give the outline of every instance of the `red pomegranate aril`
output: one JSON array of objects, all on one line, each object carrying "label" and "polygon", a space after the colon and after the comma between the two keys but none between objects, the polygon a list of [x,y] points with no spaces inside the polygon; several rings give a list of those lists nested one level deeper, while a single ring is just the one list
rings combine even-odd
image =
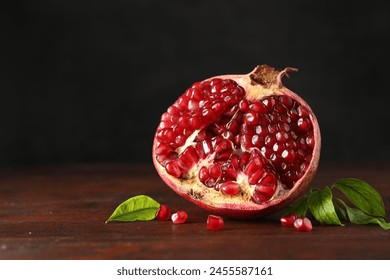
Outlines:
[{"label": "red pomegranate aril", "polygon": [[257,196],[257,199],[262,202],[267,201],[272,198],[272,197],[275,193],[276,189],[276,185],[266,185],[258,184],[260,185],[256,185],[255,189],[254,196]]},{"label": "red pomegranate aril", "polygon": [[285,132],[277,132],[276,135],[276,140],[283,143],[287,141],[289,137],[287,133]]},{"label": "red pomegranate aril", "polygon": [[236,168],[233,164],[229,164],[227,165],[222,167],[223,169],[224,176],[230,178],[234,178],[234,180],[237,176],[237,172]]},{"label": "red pomegranate aril", "polygon": [[305,132],[309,131],[310,127],[310,121],[308,119],[304,118],[299,118],[301,119],[298,119],[297,123],[297,127],[301,132]]},{"label": "red pomegranate aril", "polygon": [[308,117],[308,115],[309,115],[307,110],[305,110],[307,109],[301,106],[298,106],[297,111],[299,117],[304,118]]},{"label": "red pomegranate aril", "polygon": [[307,146],[311,149],[313,149],[315,144],[315,141],[312,134],[309,134],[306,138],[306,142]]},{"label": "red pomegranate aril", "polygon": [[265,139],[265,145],[269,147],[272,147],[276,142],[276,140],[274,136],[272,135],[267,135]]},{"label": "red pomegranate aril", "polygon": [[258,169],[258,170],[254,172],[249,175],[248,180],[249,184],[253,185],[259,182],[262,178],[265,172],[263,169]]},{"label": "red pomegranate aril", "polygon": [[209,170],[209,176],[215,179],[217,179],[221,177],[222,173],[221,166],[219,164],[215,164],[211,166],[210,165],[208,172]]},{"label": "red pomegranate aril", "polygon": [[262,102],[265,106],[267,110],[267,112],[271,112],[273,111],[273,107],[275,103],[275,101],[272,97],[270,98],[264,99]]},{"label": "red pomegranate aril", "polygon": [[275,143],[272,148],[272,149],[275,153],[279,154],[285,149],[285,145],[282,143]]},{"label": "red pomegranate aril", "polygon": [[289,227],[293,227],[294,225],[294,223],[297,218],[297,214],[293,212],[294,213],[291,213],[287,215],[281,217],[280,221],[283,227],[284,226]]},{"label": "red pomegranate aril", "polygon": [[179,115],[181,111],[179,108],[174,105],[173,105],[169,107],[167,111],[169,113],[173,115]]},{"label": "red pomegranate aril", "polygon": [[208,121],[212,121],[217,119],[216,115],[212,109],[207,109],[207,108],[202,111],[202,116]]},{"label": "red pomegranate aril", "polygon": [[270,173],[269,173],[265,175],[261,181],[262,184],[265,185],[276,185],[277,180],[274,174]]},{"label": "red pomegranate aril", "polygon": [[304,231],[309,232],[307,231],[312,231],[312,224],[310,220],[308,218],[304,217],[298,217],[294,222],[294,226],[295,230],[300,231]]},{"label": "red pomegranate aril", "polygon": [[287,204],[301,194],[313,177],[317,168],[321,142],[318,125],[315,115],[303,99],[283,86],[281,79],[287,72],[296,70],[289,68],[279,71],[265,65],[257,67],[253,72],[247,75],[232,75],[220,76],[194,83],[162,114],[160,123],[157,127],[153,148],[153,160],[158,172],[166,183],[179,194],[200,206],[215,213],[238,217],[262,215],[273,212]]},{"label": "red pomegranate aril", "polygon": [[175,142],[174,142],[177,147],[183,146],[184,145],[186,141],[186,137],[183,135],[177,135],[175,139]]},{"label": "red pomegranate aril", "polygon": [[261,102],[255,102],[250,105],[249,104],[249,109],[253,111],[253,112],[260,113],[266,113],[267,111],[267,109],[265,105]]},{"label": "red pomegranate aril", "polygon": [[289,111],[289,116],[291,120],[291,122],[294,122],[298,120],[299,118],[298,111],[297,113],[296,109],[292,108]]},{"label": "red pomegranate aril", "polygon": [[156,219],[160,221],[168,221],[170,219],[171,215],[171,211],[168,205],[161,204],[156,214]]},{"label": "red pomegranate aril", "polygon": [[223,153],[227,151],[231,151],[232,150],[232,146],[230,141],[225,139],[220,139],[216,144],[216,145],[214,149],[215,153],[219,154]]},{"label": "red pomegranate aril", "polygon": [[201,119],[202,118],[200,118],[196,116],[190,118],[191,127],[195,129],[198,129],[202,127],[203,123]]},{"label": "red pomegranate aril", "polygon": [[188,105],[188,109],[191,111],[196,111],[199,107],[199,102],[197,100],[193,99],[191,99],[190,101],[189,99]]},{"label": "red pomegranate aril", "polygon": [[249,112],[244,115],[244,120],[246,124],[252,125],[256,125],[258,121],[258,114],[253,112]]},{"label": "red pomegranate aril", "polygon": [[237,195],[240,191],[239,184],[236,182],[232,181],[228,181],[223,183],[222,182],[220,189],[221,191],[224,195],[233,196]]},{"label": "red pomegranate aril", "polygon": [[259,147],[263,146],[264,142],[264,138],[263,137],[256,134],[254,136],[253,134],[251,141],[252,145],[257,146],[255,147]]},{"label": "red pomegranate aril", "polygon": [[285,114],[287,112],[287,108],[282,104],[277,104],[279,103],[275,104],[274,109],[274,111],[280,114]]},{"label": "red pomegranate aril", "polygon": [[171,219],[174,224],[181,224],[185,223],[188,217],[187,213],[185,211],[181,210],[176,212],[171,215]]},{"label": "red pomegranate aril", "polygon": [[211,141],[207,139],[206,139],[201,142],[202,144],[203,151],[205,155],[208,155],[212,153],[213,151],[213,149]]},{"label": "red pomegranate aril", "polygon": [[239,103],[239,108],[241,112],[249,112],[249,104],[247,100],[245,98],[243,101],[242,99]]},{"label": "red pomegranate aril", "polygon": [[292,107],[294,102],[292,98],[287,96],[280,96],[279,99],[282,104],[287,108],[288,108]]},{"label": "red pomegranate aril", "polygon": [[200,169],[198,175],[199,173],[199,178],[201,182],[205,182],[206,180],[210,178],[209,172],[207,167],[206,166],[202,166]]},{"label": "red pomegranate aril", "polygon": [[258,160],[253,160],[249,162],[244,171],[244,173],[248,175],[249,174],[251,174],[255,172],[260,168],[262,167],[262,165],[261,161],[257,159]]},{"label": "red pomegranate aril", "polygon": [[171,147],[167,144],[161,143],[155,150],[156,155],[168,154],[173,151],[172,150]]},{"label": "red pomegranate aril", "polygon": [[179,178],[180,177],[182,173],[177,162],[178,161],[170,161],[172,162],[168,162],[165,166],[165,170],[166,168],[167,173],[177,178]]},{"label": "red pomegranate aril", "polygon": [[208,215],[207,222],[207,229],[209,230],[218,231],[222,229],[224,225],[224,221],[222,217],[214,215]]},{"label": "red pomegranate aril", "polygon": [[294,162],[295,158],[295,152],[292,150],[284,150],[281,154],[282,157],[286,163],[290,164]]}]

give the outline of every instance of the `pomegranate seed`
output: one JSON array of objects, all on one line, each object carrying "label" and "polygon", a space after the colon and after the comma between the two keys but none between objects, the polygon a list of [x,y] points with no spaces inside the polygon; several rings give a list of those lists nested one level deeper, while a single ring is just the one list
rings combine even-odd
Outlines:
[{"label": "pomegranate seed", "polygon": [[262,164],[260,160],[256,159],[255,160],[251,160],[246,167],[244,171],[245,173],[245,174],[249,175],[257,171],[258,171],[258,169],[262,167]]},{"label": "pomegranate seed", "polygon": [[276,189],[276,185],[266,185],[258,184],[260,185],[256,185],[254,193],[260,198],[262,199],[262,202],[265,201],[269,200],[274,194]]},{"label": "pomegranate seed", "polygon": [[180,211],[178,211],[172,214],[171,219],[174,224],[182,224],[186,222],[188,216],[186,212],[182,210]]},{"label": "pomegranate seed", "polygon": [[197,100],[193,99],[191,99],[190,101],[189,99],[188,106],[188,110],[192,111],[196,111],[199,107],[199,102]]},{"label": "pomegranate seed", "polygon": [[212,153],[213,151],[213,149],[211,141],[207,139],[206,139],[201,142],[202,144],[203,151],[205,155],[208,155]]},{"label": "pomegranate seed", "polygon": [[298,113],[295,108],[291,108],[289,111],[289,116],[292,122],[293,122],[297,121],[299,117]]},{"label": "pomegranate seed", "polygon": [[294,225],[294,223],[297,218],[297,217],[296,213],[291,213],[282,217],[281,218],[280,220],[282,225],[288,227],[293,227]]},{"label": "pomegranate seed", "polygon": [[310,121],[308,119],[304,118],[300,118],[299,120],[298,118],[297,124],[297,128],[302,132],[306,132],[310,130],[311,124],[310,126]]},{"label": "pomegranate seed", "polygon": [[267,109],[265,105],[261,102],[256,102],[252,103],[249,107],[249,109],[255,112],[260,113],[266,113]]},{"label": "pomegranate seed", "polygon": [[248,112],[249,110],[249,104],[247,100],[245,99],[243,100],[241,100],[239,104],[239,107],[242,112]]},{"label": "pomegranate seed", "polygon": [[227,152],[232,150],[232,147],[231,142],[225,139],[222,139],[216,143],[216,147],[214,149],[215,153],[220,154]]},{"label": "pomegranate seed", "polygon": [[276,142],[275,136],[271,135],[267,135],[265,139],[265,145],[269,147],[272,147]]},{"label": "pomegranate seed", "polygon": [[217,116],[216,115],[212,109],[207,109],[207,108],[202,111],[202,116],[209,122],[214,121],[212,120],[216,120]]},{"label": "pomegranate seed", "polygon": [[283,105],[278,103],[276,105],[275,103],[274,110],[275,111],[280,114],[283,114],[287,112],[287,108]]},{"label": "pomegranate seed", "polygon": [[210,166],[208,170],[209,174],[210,177],[216,179],[220,178],[222,174],[221,166],[219,164],[215,164],[211,166]]},{"label": "pomegranate seed", "polygon": [[295,158],[295,152],[292,150],[284,150],[281,155],[283,159],[284,159],[286,163],[290,164],[294,162]]},{"label": "pomegranate seed", "polygon": [[258,121],[258,114],[256,113],[248,112],[250,113],[246,113],[244,117],[244,120],[247,124],[252,125],[256,125]]},{"label": "pomegranate seed", "polygon": [[312,134],[309,134],[306,138],[306,143],[309,148],[312,149],[314,148],[314,138]]},{"label": "pomegranate seed", "polygon": [[276,140],[280,142],[284,142],[283,143],[287,141],[288,137],[288,134],[285,132],[277,132],[276,135]]},{"label": "pomegranate seed", "polygon": [[222,183],[220,188],[221,190],[221,191],[224,195],[233,196],[237,195],[240,191],[239,184],[236,182],[232,181],[229,181]]},{"label": "pomegranate seed", "polygon": [[297,110],[299,117],[304,118],[308,116],[309,115],[307,109],[302,106],[298,106]]},{"label": "pomegranate seed", "polygon": [[228,178],[235,179],[237,176],[237,172],[236,168],[233,163],[227,163],[229,164],[225,164],[221,167],[223,168],[223,173],[226,178]]},{"label": "pomegranate seed", "polygon": [[169,107],[167,111],[169,113],[173,115],[179,115],[181,111],[179,108],[174,105],[173,105]]},{"label": "pomegranate seed", "polygon": [[308,218],[304,217],[298,217],[294,222],[294,226],[295,230],[300,231],[311,231],[312,229],[312,224],[310,220]]},{"label": "pomegranate seed", "polygon": [[192,100],[199,101],[203,98],[203,95],[200,90],[196,88],[192,88],[190,91],[190,98],[192,98]]},{"label": "pomegranate seed", "polygon": [[248,176],[248,183],[252,185],[258,183],[263,176],[265,172],[263,169],[259,169],[257,170],[253,173]]},{"label": "pomegranate seed", "polygon": [[262,184],[265,185],[276,185],[277,181],[277,180],[274,174],[270,173],[269,173],[265,175],[261,181]]},{"label": "pomegranate seed", "polygon": [[202,166],[200,170],[199,171],[198,176],[199,174],[199,179],[201,182],[205,182],[206,180],[210,178],[209,172],[207,167],[206,166]]},{"label": "pomegranate seed", "polygon": [[284,150],[285,147],[286,146],[281,143],[275,143],[272,148],[273,151],[279,154],[280,152]]},{"label": "pomegranate seed", "polygon": [[161,204],[156,214],[156,219],[160,221],[166,221],[170,219],[171,215],[171,211],[169,207],[169,206]]},{"label": "pomegranate seed", "polygon": [[195,116],[195,117],[190,118],[190,121],[191,125],[194,129],[198,129],[202,127],[203,123],[201,119],[201,118]]},{"label": "pomegranate seed", "polygon": [[168,154],[168,153],[172,152],[172,150],[168,144],[161,143],[160,146],[159,144],[155,151],[156,155]]},{"label": "pomegranate seed", "polygon": [[254,192],[252,196],[253,203],[254,202],[258,204],[261,204],[267,201],[268,201],[269,197],[265,195],[262,193]]},{"label": "pomegranate seed", "polygon": [[166,169],[169,174],[177,178],[179,178],[182,174],[182,173],[178,165],[177,161],[174,161],[167,163],[165,166]]},{"label": "pomegranate seed", "polygon": [[252,136],[251,142],[254,146],[259,147],[263,146],[264,142],[264,138],[256,134]]},{"label": "pomegranate seed", "polygon": [[282,104],[286,107],[288,108],[292,107],[293,103],[294,102],[292,98],[287,96],[280,96],[279,99]]},{"label": "pomegranate seed", "polygon": [[222,229],[224,225],[224,221],[222,217],[214,215],[208,215],[207,222],[207,229],[210,230],[217,231]]}]

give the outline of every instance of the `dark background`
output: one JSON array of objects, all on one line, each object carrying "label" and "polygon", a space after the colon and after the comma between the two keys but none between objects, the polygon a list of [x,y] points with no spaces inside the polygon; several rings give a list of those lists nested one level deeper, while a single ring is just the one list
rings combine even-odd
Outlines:
[{"label": "dark background", "polygon": [[319,120],[323,138],[322,160],[346,161],[353,160],[388,160],[390,155],[389,114],[388,104],[390,71],[389,62],[390,13],[385,1],[322,1],[320,5],[315,1],[174,1],[122,0],[108,1],[12,1],[0,9],[0,165],[99,161],[150,162],[153,136],[161,114],[192,82],[220,74],[251,72],[256,64],[266,63],[279,69],[288,66],[300,68],[284,82],[311,104]]}]

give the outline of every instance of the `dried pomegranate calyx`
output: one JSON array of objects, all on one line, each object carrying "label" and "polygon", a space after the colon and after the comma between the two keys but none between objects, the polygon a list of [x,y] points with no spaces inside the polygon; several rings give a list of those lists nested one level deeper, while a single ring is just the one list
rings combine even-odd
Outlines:
[{"label": "dried pomegranate calyx", "polygon": [[219,76],[195,83],[173,104],[165,112],[157,129],[153,149],[153,160],[158,172],[166,183],[180,195],[211,211],[234,216],[254,215],[270,212],[282,206],[301,193],[310,181],[317,168],[320,150],[320,136],[318,124],[315,115],[304,100],[283,86],[281,82],[282,76],[295,69],[287,68],[280,72],[268,66],[259,66],[248,75],[231,75]]},{"label": "dried pomegranate calyx", "polygon": [[278,85],[276,86],[281,87],[283,86],[281,79],[285,74],[288,78],[288,72],[297,72],[298,70],[297,68],[287,67],[284,70],[280,71],[274,69],[276,68],[270,67],[267,65],[258,65],[250,74],[249,76],[251,80],[251,85],[255,85],[259,84],[264,87],[268,88],[274,85]]}]

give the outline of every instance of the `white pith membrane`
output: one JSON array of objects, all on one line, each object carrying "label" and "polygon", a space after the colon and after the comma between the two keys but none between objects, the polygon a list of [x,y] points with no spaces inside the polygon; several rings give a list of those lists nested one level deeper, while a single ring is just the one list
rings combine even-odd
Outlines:
[{"label": "white pith membrane", "polygon": [[[245,153],[252,153],[255,149],[264,156],[266,166],[272,174],[276,176],[276,184],[274,194],[262,202],[254,203],[253,198],[255,190],[254,184],[249,184],[248,179],[248,175],[241,168],[236,168],[237,175],[233,181],[237,182],[240,190],[237,195],[227,195],[222,193],[220,189],[222,181],[217,181],[214,187],[207,187],[199,178],[199,172],[202,167],[209,167],[217,162],[215,158],[217,152],[207,153],[206,158],[201,158],[193,165],[188,169],[182,170],[178,179],[167,172],[167,165],[177,160],[188,147],[196,147],[201,142],[197,137],[207,126],[212,125],[213,121],[209,121],[211,122],[196,129],[192,128],[183,143],[177,147],[171,147],[177,157],[169,158],[166,160],[159,160],[158,155],[153,158],[156,167],[159,173],[166,183],[179,194],[194,201],[201,201],[203,205],[212,208],[221,208],[238,210],[257,209],[263,208],[263,203],[268,206],[279,202],[283,197],[288,196],[297,183],[297,185],[302,183],[303,177],[309,173],[311,177],[315,171],[318,161],[318,156],[311,156],[319,154],[320,143],[316,141],[313,148],[308,150],[308,156],[304,166],[305,170],[301,172],[300,176],[293,181],[294,185],[288,187],[283,183],[273,162],[265,156],[265,152],[258,147],[246,147],[242,144],[233,143],[227,136],[223,134],[217,135],[218,139],[224,138],[229,140],[231,144],[231,155],[241,156]],[[285,71],[272,73],[275,76],[271,77],[272,83],[264,85],[252,83],[249,75],[241,75],[227,76],[245,90],[245,94],[243,98],[249,101],[249,103],[264,100],[268,98],[277,98],[287,92],[297,106],[309,107],[302,99],[282,86],[280,79],[289,69],[283,70]],[[154,145],[154,152],[159,147],[167,144],[158,140],[159,131],[161,138],[165,137],[161,131],[169,130],[167,123],[173,125],[174,122],[164,122],[164,115],[156,134],[156,139]],[[312,138],[320,134],[313,123],[317,122],[311,111],[306,117],[310,122]],[[227,121],[226,124],[234,120],[237,110],[230,115],[231,120]],[[204,81],[206,82],[215,79],[226,79],[225,75]],[[180,107],[180,102],[185,102],[179,99],[173,104]],[[207,146],[205,143],[203,149],[207,151]],[[175,119],[175,125],[181,120]]]}]

